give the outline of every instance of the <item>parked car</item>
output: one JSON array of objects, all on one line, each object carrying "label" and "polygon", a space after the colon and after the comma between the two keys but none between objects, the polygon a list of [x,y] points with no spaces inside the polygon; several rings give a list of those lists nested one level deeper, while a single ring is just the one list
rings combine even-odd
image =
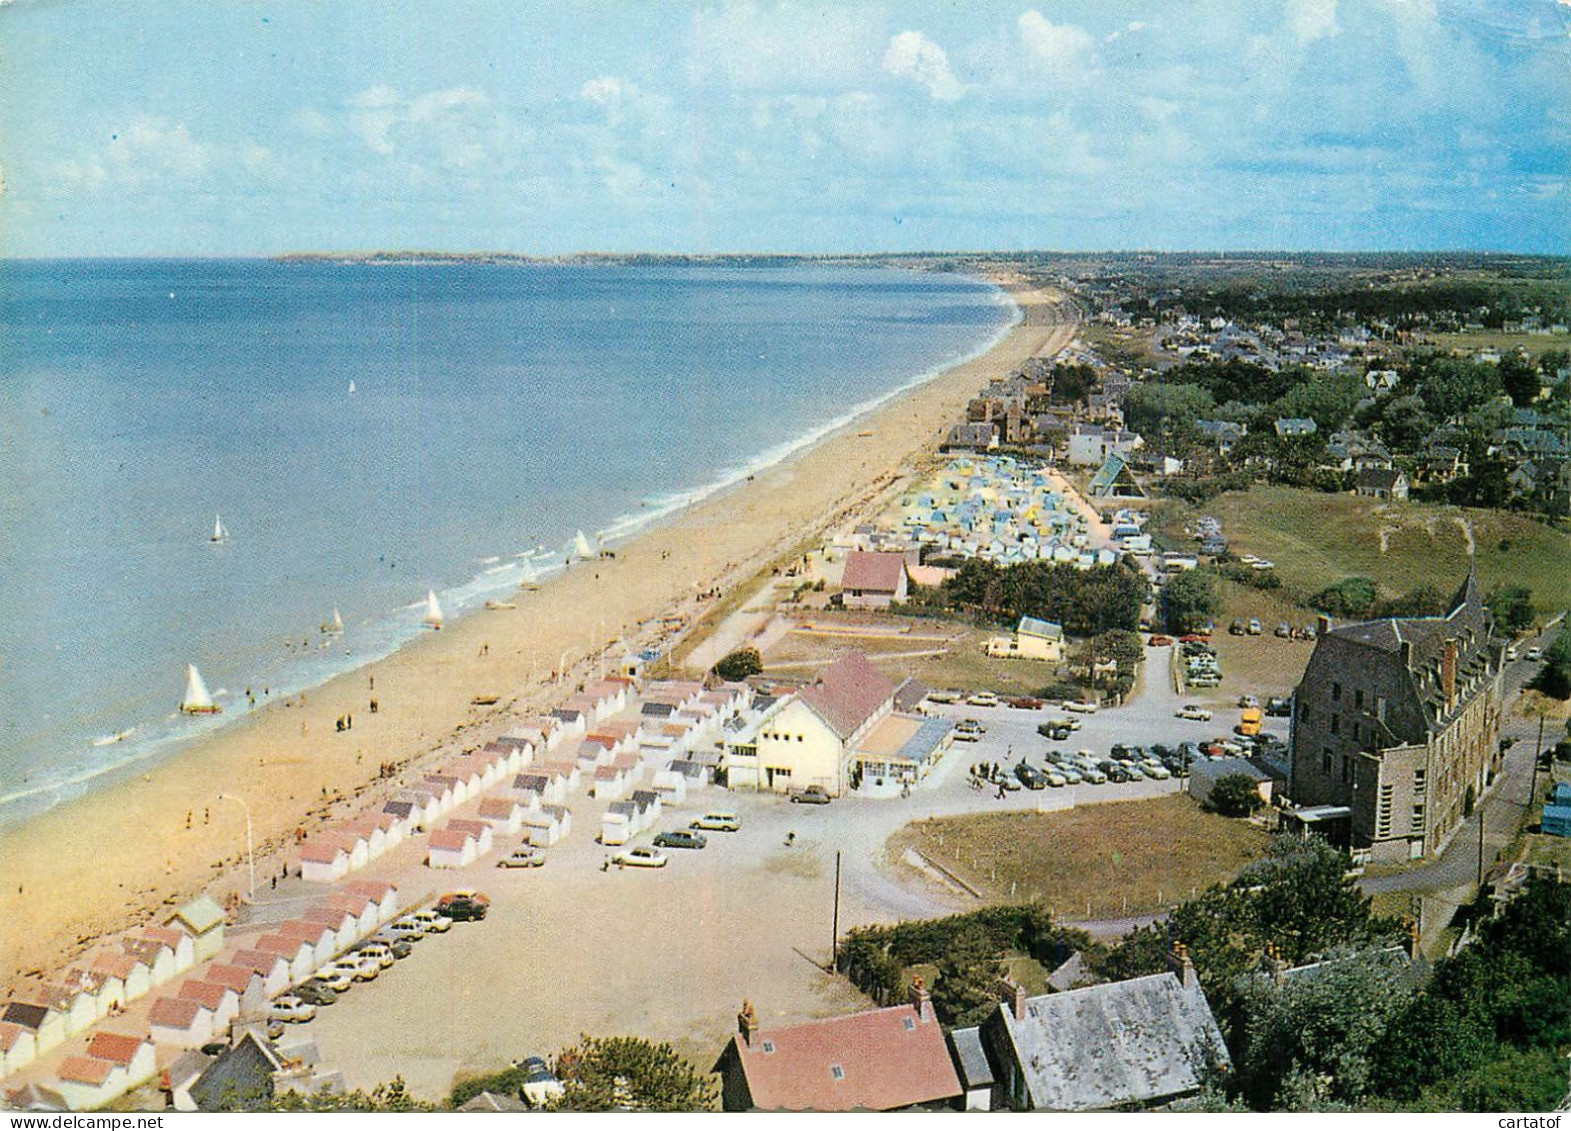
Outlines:
[{"label": "parked car", "polygon": [[1520,655],[1520,649],[1518,645],[1513,643],[1507,647],[1505,657],[1507,661],[1517,661]]},{"label": "parked car", "polygon": [[1026,710],[1039,710],[1046,706],[1045,701],[1036,697],[1024,696],[1010,697],[1006,702],[1010,708]]},{"label": "parked car", "polygon": [[1083,720],[1072,715],[1067,715],[1048,720],[1049,724],[1061,727],[1066,728],[1072,731],[1077,731],[1081,729],[1083,725]]},{"label": "parked car", "polygon": [[707,843],[707,838],[700,833],[684,829],[677,829],[660,833],[654,839],[654,845],[658,847],[690,849],[703,849]]},{"label": "parked car", "polygon": [[945,704],[952,704],[959,701],[960,692],[952,690],[935,690],[927,692],[927,700],[934,703]]},{"label": "parked car", "polygon": [[1529,648],[1526,654],[1526,660],[1530,662],[1535,662],[1541,660],[1543,655],[1542,648],[1538,646],[1534,646]]},{"label": "parked car", "polygon": [[1153,635],[1149,640],[1149,647],[1164,647],[1173,646],[1174,640],[1172,637],[1164,635]]},{"label": "parked car", "polygon": [[1234,619],[1229,626],[1229,633],[1236,636],[1245,634],[1246,629],[1244,620],[1238,619]]},{"label": "parked car", "polygon": [[382,969],[390,967],[396,962],[397,956],[389,946],[374,941],[370,941],[351,952],[352,956],[376,961]]},{"label": "parked car", "polygon": [[416,921],[412,915],[407,915],[385,926],[379,933],[389,939],[399,941],[411,946],[425,936],[427,929],[425,925]]},{"label": "parked car", "polygon": [[489,898],[478,892],[464,890],[445,894],[436,902],[435,911],[452,922],[484,920],[489,910]]},{"label": "parked car", "polygon": [[996,694],[989,692],[976,692],[967,697],[966,702],[971,705],[991,708],[999,706],[1000,702]]},{"label": "parked car", "polygon": [[1091,700],[1081,700],[1079,701],[1067,701],[1062,704],[1063,710],[1081,714],[1097,713],[1098,704]]},{"label": "parked car", "polygon": [[1066,785],[1077,785],[1082,783],[1084,779],[1084,774],[1077,766],[1066,765],[1059,768],[1058,772],[1064,779]]},{"label": "parked car", "polygon": [[451,929],[453,919],[438,909],[424,909],[411,913],[407,918],[421,925],[429,933],[441,933]]},{"label": "parked car", "polygon": [[1086,784],[1105,784],[1109,779],[1105,772],[1093,765],[1082,765],[1074,768]]},{"label": "parked car", "polygon": [[832,799],[823,786],[813,785],[791,794],[790,800],[794,803],[820,805],[829,805]]},{"label": "parked car", "polygon": [[336,995],[346,992],[353,987],[355,980],[354,975],[329,966],[319,971],[299,987],[295,993],[305,999],[305,991],[314,984],[325,988]]},{"label": "parked car", "polygon": [[523,1060],[518,1066],[524,1071],[525,1076],[521,1091],[523,1097],[532,1107],[543,1107],[565,1094],[565,1088],[555,1075],[551,1072],[545,1060],[539,1057],[530,1057]]},{"label": "parked car", "polygon": [[1107,781],[1114,784],[1128,783],[1131,779],[1126,769],[1115,763],[1100,767],[1106,775]]},{"label": "parked car", "polygon": [[1171,772],[1167,766],[1157,759],[1148,759],[1139,763],[1139,767],[1146,776],[1156,780],[1168,780],[1171,776]]},{"label": "parked car", "polygon": [[660,868],[666,866],[668,859],[666,855],[658,849],[650,846],[635,846],[623,850],[612,857],[612,862],[621,867]]},{"label": "parked car", "polygon": [[408,938],[391,933],[388,928],[384,928],[371,937],[371,941],[387,947],[392,953],[396,959],[403,959],[413,953],[413,943]]},{"label": "parked car", "polygon": [[1240,696],[1237,705],[1241,708],[1247,709],[1252,708],[1258,708],[1260,705],[1258,698],[1252,694],[1245,694]]},{"label": "parked car", "polygon": [[1022,760],[1015,768],[1015,773],[1020,782],[1028,789],[1034,791],[1044,789],[1047,784],[1047,778],[1044,773]]},{"label": "parked car", "polygon": [[1258,618],[1250,618],[1247,627],[1247,634],[1253,636],[1261,635],[1263,631],[1263,627]]},{"label": "parked car", "polygon": [[741,824],[736,815],[729,812],[717,811],[708,813],[694,820],[690,824],[691,828],[709,831],[718,831],[735,832],[740,830]]},{"label": "parked car", "polygon": [[1177,713],[1177,717],[1187,720],[1196,721],[1210,721],[1213,715],[1212,711],[1197,704],[1185,704]]},{"label": "parked car", "polygon": [[292,994],[284,994],[272,1000],[268,1005],[267,1013],[268,1019],[289,1023],[307,1022],[313,1019],[317,1011],[316,1005]]},{"label": "parked car", "polygon": [[546,858],[545,853],[535,846],[527,845],[522,845],[507,856],[498,861],[497,866],[503,868],[531,868],[543,866]]},{"label": "parked car", "polygon": [[985,728],[975,719],[963,719],[956,727],[954,733],[954,740],[972,742],[978,741],[985,732]]},{"label": "parked car", "polygon": [[1293,628],[1287,623],[1279,623],[1274,631],[1274,635],[1279,638],[1286,639],[1291,639],[1293,635]]},{"label": "parked car", "polygon": [[1048,723],[1038,724],[1036,729],[1038,734],[1051,740],[1060,741],[1067,739],[1072,732],[1068,727]]},{"label": "parked car", "polygon": [[300,1001],[319,1007],[333,1004],[337,999],[338,991],[326,982],[312,978],[293,988],[291,994]]},{"label": "parked car", "polygon": [[379,976],[382,966],[379,960],[368,956],[363,957],[357,952],[351,952],[326,965],[325,970],[342,972],[357,981],[370,981]]},{"label": "parked car", "polygon": [[1290,698],[1282,697],[1270,697],[1267,702],[1265,712],[1267,716],[1276,717],[1291,717],[1292,711],[1292,702]]}]

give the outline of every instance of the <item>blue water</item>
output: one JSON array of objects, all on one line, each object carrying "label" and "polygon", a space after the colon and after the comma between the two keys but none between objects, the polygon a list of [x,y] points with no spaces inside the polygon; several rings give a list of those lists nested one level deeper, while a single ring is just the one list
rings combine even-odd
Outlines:
[{"label": "blue water", "polygon": [[[548,573],[577,529],[613,540],[807,443],[867,404],[986,347],[1016,316],[998,290],[967,278],[876,269],[289,264],[260,261],[56,261],[0,263],[0,822],[49,806],[247,710],[244,690],[298,691],[391,650],[419,633],[417,603],[434,587],[449,618],[517,586],[524,554],[543,546],[528,568]],[[197,663],[226,710],[218,720],[174,715],[188,662]],[[349,628],[325,651],[316,630],[338,606]],[[94,748],[92,739],[135,727],[127,741]],[[233,541],[207,542],[217,512]]]}]

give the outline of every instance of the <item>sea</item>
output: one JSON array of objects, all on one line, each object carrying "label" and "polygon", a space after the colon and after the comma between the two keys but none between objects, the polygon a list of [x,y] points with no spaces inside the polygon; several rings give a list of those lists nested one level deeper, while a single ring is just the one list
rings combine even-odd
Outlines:
[{"label": "sea", "polygon": [[[202,260],[0,261],[0,827],[122,778],[253,707],[302,690],[385,655],[419,635],[428,589],[451,621],[560,568],[579,530],[592,546],[615,543],[815,442],[891,396],[989,348],[1020,316],[1001,289],[965,276],[870,267]],[[200,718],[178,713],[188,663],[197,665],[224,713]],[[343,634],[322,634],[337,609]],[[220,518],[228,539],[210,540]]]}]

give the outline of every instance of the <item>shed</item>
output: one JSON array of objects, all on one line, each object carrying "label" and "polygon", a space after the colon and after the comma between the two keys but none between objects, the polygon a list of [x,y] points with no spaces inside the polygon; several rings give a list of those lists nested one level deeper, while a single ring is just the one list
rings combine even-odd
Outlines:
[{"label": "shed", "polygon": [[358,916],[346,908],[334,905],[324,900],[310,906],[298,916],[302,921],[322,924],[332,930],[339,950],[345,949],[357,942],[364,936]]},{"label": "shed", "polygon": [[381,924],[390,921],[400,913],[399,894],[397,888],[389,882],[381,880],[360,880],[345,885],[344,892],[361,895],[373,901],[377,907],[377,918]]},{"label": "shed", "polygon": [[627,843],[634,835],[632,826],[636,816],[636,808],[631,802],[617,801],[609,804],[602,816],[600,843],[607,846],[617,846]]},{"label": "shed", "polygon": [[187,1049],[198,1049],[214,1040],[213,1011],[194,999],[179,997],[163,997],[154,1001],[149,1018],[149,1027],[153,1041],[160,1046]]},{"label": "shed", "polygon": [[60,1018],[63,1037],[70,1037],[92,1026],[99,1019],[93,995],[75,991],[59,985],[34,982],[26,984],[12,994],[12,1001],[44,1007]]},{"label": "shed", "polygon": [[464,818],[466,819],[454,819],[448,822],[447,828],[468,832],[476,838],[478,854],[484,855],[490,852],[494,846],[494,830],[492,824],[482,819]]},{"label": "shed", "polygon": [[240,995],[237,991],[222,983],[201,979],[186,979],[176,995],[181,998],[198,1002],[212,1013],[212,1026],[215,1034],[221,1034],[240,1011]]},{"label": "shed", "polygon": [[600,766],[595,769],[593,776],[593,796],[600,800],[611,801],[621,800],[625,794],[626,772],[614,766]]},{"label": "shed", "polygon": [[61,980],[62,985],[73,992],[85,996],[93,1002],[95,1017],[100,1019],[125,1005],[124,980],[114,973],[73,967],[65,973]]},{"label": "shed", "polygon": [[318,969],[333,959],[345,943],[341,945],[335,932],[324,924],[297,919],[291,919],[277,925],[274,932],[284,937],[302,940],[312,947],[311,970]]},{"label": "shed", "polygon": [[656,772],[652,782],[653,789],[661,796],[663,805],[679,805],[685,802],[687,793],[687,780],[682,773],[671,769],[664,769]]},{"label": "shed", "polygon": [[567,834],[570,823],[570,816],[565,808],[555,805],[546,805],[537,811],[524,814],[522,818],[522,825],[527,831],[529,843],[538,847],[548,847],[555,844]]},{"label": "shed", "polygon": [[363,895],[350,892],[340,892],[327,897],[323,904],[329,908],[343,910],[356,918],[355,934],[359,938],[364,938],[375,932],[379,926],[378,909],[375,903]]},{"label": "shed", "polygon": [[194,940],[182,930],[168,927],[147,927],[140,932],[141,937],[161,943],[170,948],[174,956],[173,970],[175,975],[181,974],[193,967],[197,961]]}]

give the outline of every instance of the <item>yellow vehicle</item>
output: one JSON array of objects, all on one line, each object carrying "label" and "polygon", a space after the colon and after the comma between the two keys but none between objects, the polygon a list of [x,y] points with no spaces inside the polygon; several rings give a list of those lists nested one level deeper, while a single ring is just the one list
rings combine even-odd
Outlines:
[{"label": "yellow vehicle", "polygon": [[1241,711],[1240,723],[1235,727],[1235,732],[1242,736],[1250,737],[1259,735],[1262,729],[1263,713],[1260,707],[1248,707]]}]

